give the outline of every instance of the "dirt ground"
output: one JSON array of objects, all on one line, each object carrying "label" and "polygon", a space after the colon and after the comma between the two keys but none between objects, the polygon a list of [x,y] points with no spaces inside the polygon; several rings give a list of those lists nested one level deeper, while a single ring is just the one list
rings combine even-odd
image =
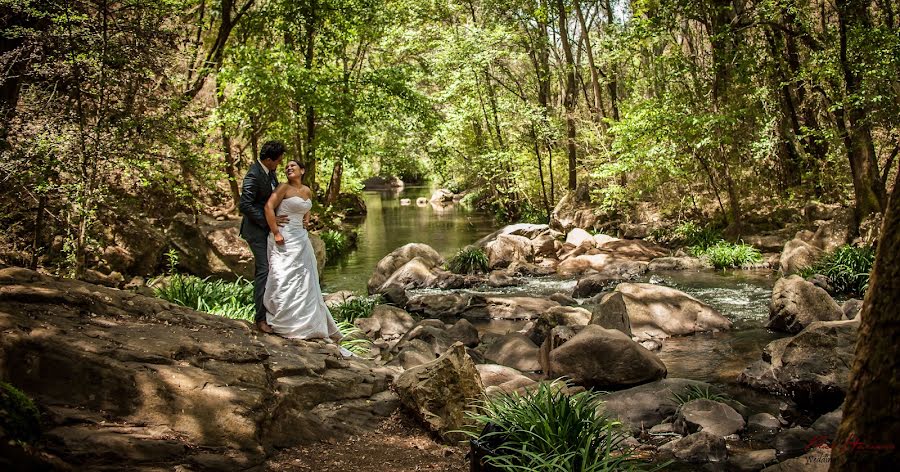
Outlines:
[{"label": "dirt ground", "polygon": [[431,435],[413,421],[396,414],[384,420],[374,432],[352,437],[331,443],[325,442],[283,450],[268,460],[264,469],[269,472],[294,471],[327,472],[404,472],[412,471],[465,472],[469,470],[465,456],[468,450],[464,447],[447,446],[435,441]]}]

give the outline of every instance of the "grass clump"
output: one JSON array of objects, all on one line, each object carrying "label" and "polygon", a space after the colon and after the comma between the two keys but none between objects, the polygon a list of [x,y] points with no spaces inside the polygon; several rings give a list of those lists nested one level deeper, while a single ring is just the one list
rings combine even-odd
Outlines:
[{"label": "grass clump", "polygon": [[868,287],[869,277],[875,258],[875,249],[869,246],[859,247],[849,245],[844,245],[827,254],[812,266],[801,270],[800,275],[807,279],[816,274],[820,274],[828,278],[834,293],[860,296],[864,294]]},{"label": "grass clump", "polygon": [[473,246],[469,246],[460,250],[448,260],[448,268],[453,272],[457,274],[463,274],[486,273],[489,271],[489,264],[488,259],[484,251],[480,248]]},{"label": "grass clump", "polygon": [[212,280],[189,275],[175,274],[170,276],[167,280],[155,289],[156,296],[171,302],[197,310],[229,318],[253,321],[255,311],[253,299],[253,286],[251,282],[241,278],[233,282],[221,280]]},{"label": "grass clump", "polygon": [[750,245],[742,243],[733,243],[721,240],[713,245],[705,248],[699,245],[690,247],[689,252],[694,256],[707,258],[712,265],[717,269],[736,268],[747,267],[762,262],[763,258],[759,250]]},{"label": "grass clump", "polygon": [[703,399],[720,402],[728,401],[730,399],[725,395],[716,393],[710,390],[709,386],[689,385],[682,394],[673,393],[673,400],[680,406],[691,401],[699,399]]},{"label": "grass clump", "polygon": [[482,434],[467,432],[480,445],[492,445],[493,450],[484,459],[484,463],[503,471],[556,471],[585,472],[641,470],[632,450],[621,447],[626,435],[621,431],[619,423],[608,419],[597,412],[602,393],[585,391],[569,396],[556,387],[541,383],[536,390],[523,396],[513,393],[501,393],[481,403],[478,413],[472,415],[478,425],[486,430]]},{"label": "grass clump", "polygon": [[650,237],[656,242],[662,244],[683,246],[705,250],[713,246],[723,240],[721,233],[717,230],[710,227],[702,227],[691,221],[685,221],[669,229],[662,229],[654,230]]},{"label": "grass clump", "polygon": [[330,310],[334,319],[338,322],[344,321],[352,324],[356,320],[360,318],[365,318],[370,316],[376,305],[383,303],[382,297],[376,295],[373,297],[359,297],[351,298],[333,306]]},{"label": "grass clump", "polygon": [[336,323],[341,333],[342,337],[340,345],[356,355],[362,357],[368,357],[370,354],[370,349],[373,344],[370,340],[366,338],[363,332],[351,322],[345,321],[337,321]]},{"label": "grass clump", "polygon": [[336,230],[330,229],[321,232],[320,236],[324,243],[327,257],[329,260],[345,253],[350,248],[350,239],[346,233]]},{"label": "grass clump", "polygon": [[0,381],[0,432],[5,440],[27,443],[31,443],[39,439],[41,431],[40,416],[38,409],[30,398],[22,392],[8,383]]}]

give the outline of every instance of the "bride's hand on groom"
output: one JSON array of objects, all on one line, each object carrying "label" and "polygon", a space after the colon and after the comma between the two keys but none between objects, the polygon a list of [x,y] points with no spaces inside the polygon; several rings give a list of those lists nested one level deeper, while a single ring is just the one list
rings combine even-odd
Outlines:
[{"label": "bride's hand on groom", "polygon": [[274,235],[274,240],[277,245],[284,245],[284,238],[282,234],[279,233]]}]

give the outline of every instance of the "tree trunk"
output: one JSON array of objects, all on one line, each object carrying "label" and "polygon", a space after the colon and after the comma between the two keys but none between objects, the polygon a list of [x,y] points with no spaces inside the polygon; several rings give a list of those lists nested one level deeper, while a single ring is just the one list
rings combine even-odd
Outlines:
[{"label": "tree trunk", "polygon": [[[235,162],[234,161],[234,155],[232,151],[232,142],[231,137],[224,125],[220,125],[220,131],[222,139],[223,163],[223,169],[227,177],[232,198],[233,209],[237,209],[239,203],[240,197],[239,185],[237,179]],[[217,93],[216,94],[216,103],[217,107],[221,107],[226,98],[225,96],[224,85],[217,77],[216,84]]]},{"label": "tree trunk", "polygon": [[[316,122],[317,116],[315,108],[311,104],[306,107],[306,139],[305,154],[304,158],[306,167],[306,172],[304,176],[305,183],[315,194],[318,190],[317,177],[316,134]],[[306,31],[305,54],[305,68],[309,71],[313,70],[315,57],[314,55],[315,45],[317,14],[317,2],[313,0],[310,2],[307,22],[305,26]]]},{"label": "tree trunk", "polygon": [[599,81],[599,74],[594,59],[592,45],[588,33],[589,31],[579,2],[576,0],[574,6],[578,21],[584,33],[585,51],[587,55],[591,78],[591,83],[594,102],[593,107],[594,116],[596,121],[600,122],[603,117],[601,111],[603,107],[602,102],[601,87]]},{"label": "tree trunk", "polygon": [[576,96],[575,65],[568,33],[568,22],[564,0],[556,0],[559,17],[560,38],[566,62],[566,71],[564,105],[566,116],[568,167],[567,189],[574,192],[577,185],[577,167],[576,144],[575,140],[576,136],[575,113]]},{"label": "tree trunk", "polygon": [[330,205],[336,202],[341,190],[341,184],[343,168],[343,158],[338,158],[334,165],[329,183],[326,191],[325,200],[325,205]]},{"label": "tree trunk", "polygon": [[[895,400],[900,387],[900,352],[897,342],[900,337],[900,276],[900,190],[900,176],[897,177],[884,217],[876,259],[860,318],[859,328],[849,390],[843,406],[843,419],[832,446],[831,471],[859,471],[892,470],[898,462],[896,443],[900,437],[900,403]],[[888,450],[873,450],[869,448],[886,446]]]}]

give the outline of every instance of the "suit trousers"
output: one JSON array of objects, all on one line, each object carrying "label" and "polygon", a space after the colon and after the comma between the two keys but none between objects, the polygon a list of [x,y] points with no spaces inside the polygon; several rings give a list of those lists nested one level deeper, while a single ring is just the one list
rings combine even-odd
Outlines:
[{"label": "suit trousers", "polygon": [[255,266],[254,283],[254,302],[256,310],[254,321],[257,322],[266,320],[266,310],[263,303],[263,299],[268,276],[269,268],[267,249],[267,235],[259,237],[246,238],[247,242],[254,257]]}]

